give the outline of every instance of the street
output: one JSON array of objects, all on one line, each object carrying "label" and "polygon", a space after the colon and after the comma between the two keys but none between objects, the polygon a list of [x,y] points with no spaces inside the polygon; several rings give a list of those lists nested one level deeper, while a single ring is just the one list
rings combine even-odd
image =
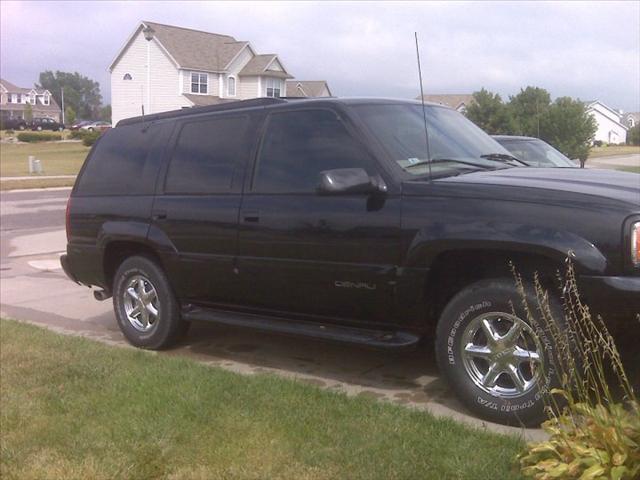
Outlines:
[{"label": "street", "polygon": [[[332,390],[404,404],[440,415],[450,416],[472,425],[488,427],[495,431],[517,433],[521,429],[490,424],[469,415],[438,376],[435,362],[428,348],[409,353],[380,352],[304,339],[262,334],[206,324],[194,324],[187,338],[177,347],[162,354],[184,355],[203,363],[244,374],[267,372],[309,383]],[[66,277],[60,267],[58,257],[66,248],[64,221],[66,203],[70,189],[6,192],[0,193],[0,254],[0,312],[2,316],[30,322],[62,333],[82,336],[115,345],[128,347],[116,324],[111,301],[96,302],[90,289],[75,284]],[[526,430],[527,438],[542,438],[541,430]]]}]

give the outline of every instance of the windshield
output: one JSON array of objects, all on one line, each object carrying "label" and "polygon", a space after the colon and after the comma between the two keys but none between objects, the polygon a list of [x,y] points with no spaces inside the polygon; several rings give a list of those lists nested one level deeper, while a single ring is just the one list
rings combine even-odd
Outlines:
[{"label": "windshield", "polygon": [[514,139],[497,140],[516,157],[535,167],[576,167],[576,164],[560,152],[545,142],[539,139],[524,139],[520,140]]},{"label": "windshield", "polygon": [[458,112],[444,107],[425,106],[429,138],[430,159],[427,159],[423,114],[421,104],[375,104],[373,105],[357,105],[353,108],[401,168],[410,174],[418,176],[428,173],[429,166],[426,160],[432,160],[432,172],[436,173],[464,168],[469,169],[492,169],[513,166],[505,163],[504,159],[496,158],[482,158],[483,155],[500,154],[509,156],[509,152],[483,131]]}]

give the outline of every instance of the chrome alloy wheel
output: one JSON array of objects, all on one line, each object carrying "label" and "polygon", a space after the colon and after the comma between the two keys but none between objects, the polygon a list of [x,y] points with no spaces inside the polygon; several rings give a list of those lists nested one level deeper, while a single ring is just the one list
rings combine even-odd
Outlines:
[{"label": "chrome alloy wheel", "polygon": [[158,321],[159,309],[157,293],[152,283],[145,277],[141,275],[135,275],[129,281],[123,293],[123,303],[127,319],[134,328],[141,332],[146,332],[152,329]]},{"label": "chrome alloy wheel", "polygon": [[515,316],[501,312],[492,312],[480,315],[471,321],[464,332],[461,345],[461,354],[466,371],[474,384],[484,391],[496,397],[511,398],[519,397],[529,392],[535,385],[542,373],[542,347],[537,335],[527,323]]}]

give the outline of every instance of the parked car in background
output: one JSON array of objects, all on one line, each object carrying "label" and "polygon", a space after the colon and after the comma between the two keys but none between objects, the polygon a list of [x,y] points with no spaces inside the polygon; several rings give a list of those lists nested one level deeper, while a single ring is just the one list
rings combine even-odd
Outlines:
[{"label": "parked car in background", "polygon": [[80,127],[81,130],[92,131],[103,131],[107,130],[111,128],[111,124],[109,122],[101,121],[95,121],[86,124]]},{"label": "parked car in background", "polygon": [[534,137],[499,135],[495,135],[492,137],[513,155],[533,167],[548,167],[575,168],[580,166],[547,143],[540,139]]},{"label": "parked car in background", "polygon": [[[99,301],[112,297],[118,325],[131,344],[148,349],[166,348],[183,336],[194,320],[389,349],[415,348],[422,338],[430,338],[442,373],[468,408],[493,421],[537,426],[544,416],[544,393],[557,384],[552,366],[553,338],[537,329],[537,320],[523,306],[523,296],[531,307],[537,306],[533,275],[549,290],[548,303],[559,328],[563,328],[562,304],[556,276],[570,250],[584,301],[597,313],[632,321],[640,306],[640,185],[635,174],[611,171],[528,168],[460,113],[439,105],[397,100],[320,98],[290,101],[276,98],[263,98],[124,119],[97,140],[78,176],[66,207],[67,249],[60,262],[71,280],[99,288],[94,294]],[[515,286],[510,261],[526,279],[524,293]],[[430,154],[425,150],[425,116],[430,138]]]},{"label": "parked car in background", "polygon": [[30,125],[31,130],[39,131],[44,130],[61,131],[65,128],[64,124],[58,122],[50,118],[43,117],[41,118],[34,118]]},{"label": "parked car in background", "polygon": [[25,130],[28,126],[27,122],[21,118],[8,118],[0,120],[0,127],[4,130]]},{"label": "parked car in background", "polygon": [[68,128],[71,130],[78,130],[82,127],[89,124],[94,123],[91,121],[83,120],[79,120],[75,122]]}]

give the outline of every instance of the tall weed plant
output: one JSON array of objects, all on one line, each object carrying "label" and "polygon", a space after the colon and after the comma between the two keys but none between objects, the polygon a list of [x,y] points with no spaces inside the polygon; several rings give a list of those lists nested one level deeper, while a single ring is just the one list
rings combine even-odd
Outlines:
[{"label": "tall weed plant", "polygon": [[[537,275],[534,279],[537,305],[532,306],[523,301],[529,321],[534,327],[552,338],[554,350],[551,355],[554,370],[557,374],[557,387],[545,393],[546,410],[549,418],[541,426],[550,435],[547,441],[530,443],[518,459],[521,472],[524,476],[538,480],[559,479],[595,480],[599,479],[640,480],[640,405],[626,373],[620,355],[613,338],[602,319],[594,316],[580,298],[574,267],[568,259],[565,271],[559,274],[562,290],[564,319],[554,318],[547,291]],[[523,299],[525,289],[522,277],[514,270],[516,283]]]}]

